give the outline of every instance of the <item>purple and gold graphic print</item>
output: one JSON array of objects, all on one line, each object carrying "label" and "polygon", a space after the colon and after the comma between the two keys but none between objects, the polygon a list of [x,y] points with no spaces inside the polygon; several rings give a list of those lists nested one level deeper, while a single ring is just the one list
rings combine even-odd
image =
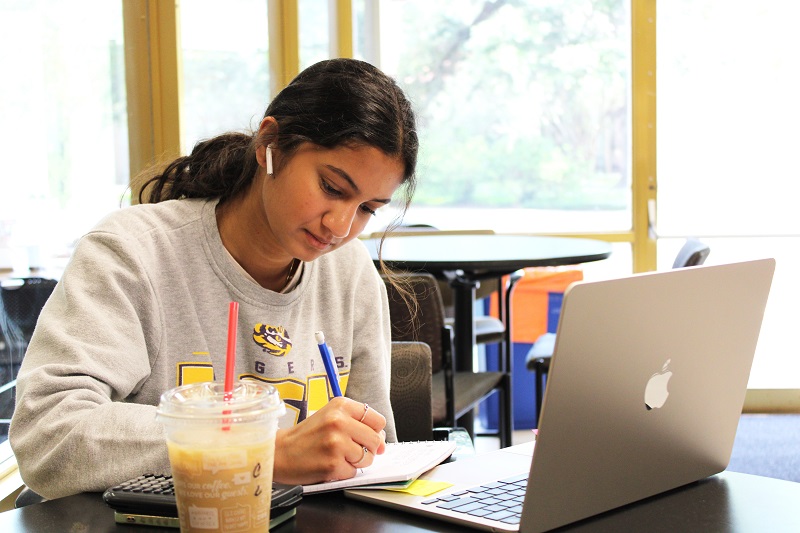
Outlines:
[{"label": "purple and gold graphic print", "polygon": [[292,343],[288,333],[283,326],[273,326],[266,324],[258,323],[254,328],[253,339],[263,350],[271,355],[278,357],[284,357],[291,351]]}]

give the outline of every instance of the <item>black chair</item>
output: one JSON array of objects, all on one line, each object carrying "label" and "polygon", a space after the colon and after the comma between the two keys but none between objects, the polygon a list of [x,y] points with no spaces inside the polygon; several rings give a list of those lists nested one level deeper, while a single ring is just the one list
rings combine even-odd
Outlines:
[{"label": "black chair", "polygon": [[392,342],[391,361],[391,376],[390,395],[398,442],[431,440],[433,437],[433,413],[431,404],[432,392],[431,348],[426,344],[421,342]]},{"label": "black chair", "polygon": [[56,286],[56,280],[37,277],[28,278],[8,278],[0,283],[0,435],[6,436],[14,406],[14,388],[18,371],[42,308]]},{"label": "black chair", "polygon": [[[32,335],[41,310],[56,286],[56,280],[36,277],[28,278],[12,278],[4,280],[0,284],[0,356],[2,356],[2,380],[0,384],[4,389],[0,406],[0,422],[3,434],[7,435],[8,427],[13,409],[13,391],[17,373]],[[25,486],[15,501],[15,506],[18,507],[43,501],[42,497]]]},{"label": "black chair", "polygon": [[0,329],[5,338],[6,348],[14,356],[19,355],[19,362],[32,335],[41,310],[56,286],[56,280],[37,277],[29,277],[27,278],[10,278],[0,282]]},{"label": "black chair", "polygon": [[710,247],[703,242],[695,238],[688,238],[679,251],[673,263],[673,268],[681,268],[702,265],[710,253]]},{"label": "black chair", "polygon": [[[526,368],[535,373],[535,379],[536,419],[537,427],[542,405],[544,389],[546,385],[546,378],[549,371],[550,362],[555,344],[555,333],[545,333],[538,338],[526,356]],[[698,239],[689,237],[678,253],[673,263],[672,269],[703,265],[710,252],[710,247]]]},{"label": "black chair", "polygon": [[[407,288],[411,297],[417,302],[418,308],[415,312],[411,310],[394,284],[384,277],[388,293],[392,328],[392,341],[414,341],[426,343],[431,349],[432,393],[431,405],[433,426],[458,427],[458,419],[472,410],[492,393],[497,392],[499,396],[499,418],[498,431],[486,433],[500,438],[501,447],[510,446],[513,427],[513,420],[511,414],[511,375],[505,371],[476,372],[468,371],[456,371],[453,362],[452,329],[445,324],[445,316],[439,285],[432,275],[425,273],[396,273],[395,278],[400,285]],[[467,426],[470,437],[474,438],[474,428]],[[510,368],[505,363],[499,368]]]},{"label": "black chair", "polygon": [[[501,360],[510,361],[513,356],[513,349],[511,337],[511,295],[516,284],[524,275],[525,270],[521,269],[505,277],[482,280],[476,290],[476,301],[484,300],[493,296],[497,298],[497,306],[499,318],[489,315],[475,314],[474,319],[475,342],[479,345],[496,344],[501,354]],[[448,326],[454,326],[455,314],[453,300],[453,292],[448,280],[437,280],[441,289],[445,311],[445,319]],[[501,368],[502,370],[510,372],[510,368]]]}]

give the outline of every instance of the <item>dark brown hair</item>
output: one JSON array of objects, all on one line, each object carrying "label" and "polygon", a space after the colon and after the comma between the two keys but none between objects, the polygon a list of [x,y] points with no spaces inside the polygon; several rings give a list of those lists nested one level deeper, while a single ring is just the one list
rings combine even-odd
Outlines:
[{"label": "dark brown hair", "polygon": [[141,203],[156,203],[164,200],[186,198],[219,198],[223,202],[244,192],[255,178],[257,167],[255,152],[260,145],[273,144],[281,153],[284,164],[304,142],[328,148],[343,146],[372,146],[391,156],[397,156],[404,164],[404,208],[409,206],[414,191],[418,144],[415,117],[410,103],[394,80],[369,63],[353,59],[331,59],[316,63],[302,72],[274,98],[264,114],[277,120],[277,135],[227,133],[197,143],[190,155],[181,157],[168,164],[162,172],[145,179],[138,196]]}]

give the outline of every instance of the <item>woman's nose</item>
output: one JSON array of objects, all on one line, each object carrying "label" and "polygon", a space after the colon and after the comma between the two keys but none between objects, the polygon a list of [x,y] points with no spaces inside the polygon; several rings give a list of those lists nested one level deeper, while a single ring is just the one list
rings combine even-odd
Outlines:
[{"label": "woman's nose", "polygon": [[348,236],[352,228],[356,210],[348,206],[340,206],[327,212],[323,217],[323,223],[331,232],[334,238],[342,239]]}]

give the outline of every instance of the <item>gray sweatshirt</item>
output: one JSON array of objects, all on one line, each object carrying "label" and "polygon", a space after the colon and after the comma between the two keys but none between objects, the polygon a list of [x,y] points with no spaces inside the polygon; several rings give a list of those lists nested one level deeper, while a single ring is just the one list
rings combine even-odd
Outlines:
[{"label": "gray sweatshirt", "polygon": [[329,390],[314,333],[322,330],[336,358],[344,395],[370,405],[387,418],[387,440],[395,440],[394,421],[389,401],[390,349],[389,313],[385,287],[362,242],[356,240],[303,266],[301,282],[292,292],[281,294],[266,290],[247,277],[228,255],[221,242],[215,216],[216,201],[180,200],[129,207],[112,213],[79,241],[67,268],[43,310],[18,376],[16,405],[9,436],[25,484],[48,499],[86,491],[99,491],[143,473],[169,473],[169,465],[162,427],[154,416],[161,393],[180,384],[224,378],[229,301],[239,301],[236,377],[261,379],[277,387],[288,409],[279,426],[286,427],[304,420],[327,403]]}]

